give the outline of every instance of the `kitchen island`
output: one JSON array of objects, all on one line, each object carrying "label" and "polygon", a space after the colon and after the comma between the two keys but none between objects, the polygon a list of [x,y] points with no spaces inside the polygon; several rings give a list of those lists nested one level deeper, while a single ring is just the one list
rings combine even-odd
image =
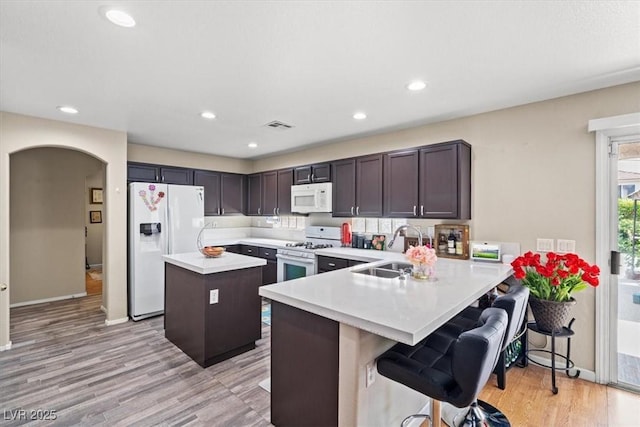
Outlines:
[{"label": "kitchen island", "polygon": [[255,341],[261,338],[261,326],[260,313],[261,301],[258,290],[262,282],[262,266],[266,264],[266,260],[227,252],[216,258],[207,258],[198,252],[162,256],[165,262],[165,337],[200,365],[206,367],[255,348]]},{"label": "kitchen island", "polygon": [[[375,369],[375,359],[398,341],[413,346],[511,274],[510,265],[441,259],[436,264],[436,281],[376,277],[358,273],[361,269],[394,261],[405,261],[403,254],[378,253],[384,260],[259,288],[260,295],[272,299],[271,360],[271,422],[275,425],[298,425],[379,426],[398,425],[404,417],[421,409],[429,401],[425,396],[378,375]],[[335,248],[318,251],[321,255],[336,256],[348,249]]]}]

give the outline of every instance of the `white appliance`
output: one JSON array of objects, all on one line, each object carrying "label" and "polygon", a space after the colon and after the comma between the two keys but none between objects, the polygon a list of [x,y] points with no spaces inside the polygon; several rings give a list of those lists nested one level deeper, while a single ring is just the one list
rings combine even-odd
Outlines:
[{"label": "white appliance", "polygon": [[277,282],[280,282],[310,276],[317,273],[316,257],[315,250],[331,247],[340,247],[341,231],[341,227],[335,227],[309,226],[305,230],[306,241],[301,243],[287,244],[287,247],[278,249],[276,254],[277,260]]},{"label": "white appliance", "polygon": [[328,212],[332,212],[332,183],[315,183],[317,184],[295,185],[291,186],[291,208],[292,212],[299,213]]},{"label": "white appliance", "polygon": [[130,183],[129,188],[129,315],[134,321],[164,313],[164,263],[162,255],[197,251],[197,235],[204,225],[204,188],[200,186],[190,186],[144,183]]}]

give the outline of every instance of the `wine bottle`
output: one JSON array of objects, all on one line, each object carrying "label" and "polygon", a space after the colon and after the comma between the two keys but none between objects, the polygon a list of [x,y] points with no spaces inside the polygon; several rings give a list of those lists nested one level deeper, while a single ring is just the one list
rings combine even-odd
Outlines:
[{"label": "wine bottle", "polygon": [[447,241],[448,249],[448,254],[455,254],[456,240],[456,238],[453,232],[453,229],[451,229],[448,238],[448,243]]}]

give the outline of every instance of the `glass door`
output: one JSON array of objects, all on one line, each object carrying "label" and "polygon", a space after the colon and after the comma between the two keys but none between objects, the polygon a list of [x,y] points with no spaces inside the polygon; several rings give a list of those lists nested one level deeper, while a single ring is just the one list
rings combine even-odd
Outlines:
[{"label": "glass door", "polygon": [[[618,200],[613,213],[617,211],[617,250],[620,254],[620,275],[611,275],[610,300],[612,333],[610,338],[611,358],[611,382],[625,388],[640,391],[640,217],[640,134],[628,137],[611,140],[612,166],[617,173],[616,182],[609,189],[617,193],[617,198],[611,197],[610,200]],[[608,269],[602,269],[602,274],[609,274]]]}]

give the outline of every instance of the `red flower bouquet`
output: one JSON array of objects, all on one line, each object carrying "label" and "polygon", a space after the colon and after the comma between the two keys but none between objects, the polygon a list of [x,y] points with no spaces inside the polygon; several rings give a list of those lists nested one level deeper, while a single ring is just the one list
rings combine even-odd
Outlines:
[{"label": "red flower bouquet", "polygon": [[514,277],[519,280],[530,289],[531,294],[539,299],[561,302],[570,301],[573,293],[587,288],[587,284],[594,287],[598,287],[600,268],[596,265],[590,265],[577,255],[572,253],[562,255],[550,252],[546,256],[546,263],[541,263],[540,254],[535,254],[530,251],[521,256],[517,257],[511,264],[514,270]]}]

